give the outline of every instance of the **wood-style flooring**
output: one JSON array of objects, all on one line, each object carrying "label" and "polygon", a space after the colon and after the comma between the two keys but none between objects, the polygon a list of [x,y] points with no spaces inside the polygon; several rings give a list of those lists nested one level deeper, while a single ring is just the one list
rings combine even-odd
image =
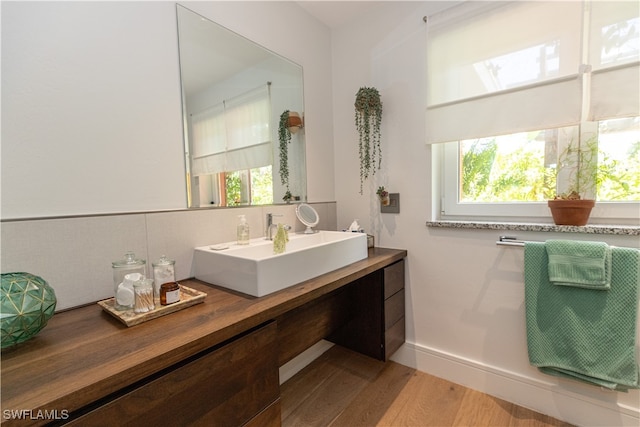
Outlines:
[{"label": "wood-style flooring", "polygon": [[421,372],[393,362],[383,363],[338,346],[334,346],[281,386],[282,422],[283,427],[393,426],[440,427],[455,426],[522,427],[571,426],[558,420]]}]

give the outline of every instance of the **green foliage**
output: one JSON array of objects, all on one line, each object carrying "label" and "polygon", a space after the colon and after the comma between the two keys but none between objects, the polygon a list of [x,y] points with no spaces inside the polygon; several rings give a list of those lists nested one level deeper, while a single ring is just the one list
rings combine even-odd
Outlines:
[{"label": "green foliage", "polygon": [[599,153],[597,175],[597,192],[599,200],[627,200],[640,201],[640,140],[631,146],[624,161],[613,159],[608,155],[601,151]]},{"label": "green foliage", "polygon": [[251,204],[254,205],[273,204],[273,185],[272,166],[267,166],[250,170],[251,184]]},{"label": "green foliage", "polygon": [[[272,166],[264,167],[225,173],[225,181],[227,200],[227,206],[236,206],[249,203],[253,205],[273,204],[272,184]],[[251,194],[246,194],[248,190]],[[243,182],[248,180],[250,182]]]},{"label": "green foliage", "polygon": [[[555,198],[557,167],[545,167],[543,150],[529,143],[509,151],[500,151],[495,140],[483,141],[462,142],[461,185],[461,202],[498,202],[543,201]],[[614,159],[603,150],[598,148],[595,138],[583,145],[581,154],[572,145],[559,155],[559,162],[565,162],[564,166],[569,168],[569,184],[572,190],[583,190],[596,186],[598,200],[614,201],[618,200],[631,201],[640,201],[640,141],[634,143],[621,159]],[[583,162],[589,166],[579,171],[577,162]],[[595,184],[589,184],[587,179],[592,179]],[[590,165],[598,164],[595,171]]]},{"label": "green foliage", "polygon": [[375,175],[376,169],[380,169],[381,165],[382,155],[380,142],[382,111],[382,102],[378,90],[374,88],[363,87],[356,93],[355,110],[355,123],[359,136],[360,184],[360,194],[364,193],[362,188],[363,182],[371,175]]},{"label": "green foliage", "polygon": [[230,173],[226,173],[225,178],[226,194],[227,202],[227,206],[236,206],[240,204],[242,200],[242,186],[241,177],[239,172],[234,172]]},{"label": "green foliage", "polygon": [[545,167],[540,151],[534,144],[527,144],[511,151],[501,152],[495,139],[487,141],[476,140],[470,143],[469,147],[463,146],[462,169],[462,192],[460,198],[462,202],[502,202],[525,201],[542,201],[548,199],[550,194],[555,193],[555,185],[554,172]]},{"label": "green foliage", "polygon": [[464,152],[462,164],[462,191],[461,200],[469,199],[477,201],[486,190],[490,180],[490,175],[495,158],[497,147],[495,139],[487,144],[482,144],[482,140],[475,140],[468,149]]},{"label": "green foliage", "polygon": [[278,128],[279,144],[279,151],[280,167],[279,172],[282,185],[289,189],[289,179],[288,156],[288,145],[291,140],[291,133],[288,128],[289,110],[286,110],[281,114]]}]

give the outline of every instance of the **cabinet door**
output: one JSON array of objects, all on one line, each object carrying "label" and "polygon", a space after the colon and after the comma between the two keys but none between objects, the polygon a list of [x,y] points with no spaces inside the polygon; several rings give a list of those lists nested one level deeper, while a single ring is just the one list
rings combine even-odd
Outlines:
[{"label": "cabinet door", "polygon": [[[219,426],[240,426],[268,408],[272,418],[279,420],[279,385],[275,322],[271,322],[224,345],[211,350],[171,369],[161,375],[73,420],[71,424],[86,426],[101,425],[152,425],[173,426],[196,425]],[[274,410],[278,412],[277,416],[273,415]]]}]

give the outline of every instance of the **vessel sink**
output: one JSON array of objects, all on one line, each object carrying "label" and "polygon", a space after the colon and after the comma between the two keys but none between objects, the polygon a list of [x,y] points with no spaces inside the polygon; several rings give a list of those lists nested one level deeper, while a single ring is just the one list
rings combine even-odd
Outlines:
[{"label": "vessel sink", "polygon": [[200,280],[236,291],[258,297],[264,296],[337,269],[367,257],[367,234],[330,231],[319,231],[313,234],[290,234],[285,253],[273,254],[273,242],[262,238],[250,240],[250,245],[238,245],[234,242],[200,247],[196,248],[194,257],[195,277]]}]

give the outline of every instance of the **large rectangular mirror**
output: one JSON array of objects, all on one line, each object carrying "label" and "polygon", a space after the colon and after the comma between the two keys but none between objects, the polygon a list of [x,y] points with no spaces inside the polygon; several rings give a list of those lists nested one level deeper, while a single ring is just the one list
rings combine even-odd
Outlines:
[{"label": "large rectangular mirror", "polygon": [[189,207],[254,205],[284,203],[293,200],[306,200],[306,172],[304,131],[302,123],[295,127],[280,121],[295,111],[302,119],[304,107],[302,67],[182,6],[177,4],[179,50],[183,103],[183,115],[188,203]]}]

